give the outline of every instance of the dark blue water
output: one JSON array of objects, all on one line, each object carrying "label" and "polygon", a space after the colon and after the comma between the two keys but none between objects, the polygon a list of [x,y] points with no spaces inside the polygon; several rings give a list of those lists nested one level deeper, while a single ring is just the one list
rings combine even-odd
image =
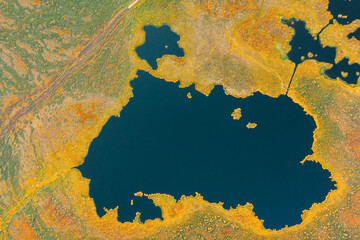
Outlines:
[{"label": "dark blue water", "polygon": [[160,27],[150,26],[144,26],[143,29],[145,32],[145,43],[135,49],[136,53],[141,59],[145,59],[152,68],[153,69],[158,69],[157,60],[165,55],[174,55],[178,57],[184,57],[184,50],[178,46],[178,41],[180,40],[180,36],[172,31],[169,26],[165,25]]},{"label": "dark blue water", "polygon": [[309,31],[306,27],[306,23],[304,21],[293,18],[291,19],[282,19],[282,22],[295,30],[295,34],[289,44],[291,46],[291,50],[287,53],[288,59],[296,64],[300,64],[308,60],[315,60],[319,62],[323,62],[333,64],[335,63],[336,51],[336,47],[323,46],[320,41],[320,38],[315,38]]},{"label": "dark blue water", "polygon": [[349,84],[357,84],[359,76],[360,76],[360,64],[356,63],[349,64],[349,58],[344,57],[341,61],[340,61],[332,66],[331,68],[324,71],[325,74],[330,77],[334,79],[339,78]]},{"label": "dark blue water", "polygon": [[360,19],[360,1],[358,0],[329,0],[328,6],[328,10],[332,15],[335,20],[340,24],[342,25],[346,25],[350,24],[356,20]]},{"label": "dark blue water", "polygon": [[357,29],[353,32],[348,34],[348,39],[350,39],[354,37],[356,39],[360,41],[360,28]]},{"label": "dark blue water", "polygon": [[[140,191],[147,193],[168,193],[178,199],[183,195],[193,195],[198,191],[208,202],[224,202],[225,209],[249,202],[253,204],[256,215],[265,220],[264,227],[280,229],[286,225],[292,226],[301,222],[301,214],[304,209],[309,209],[314,202],[322,202],[330,189],[334,189],[334,182],[330,181],[328,171],[322,169],[320,164],[312,162],[299,163],[308,155],[312,153],[313,133],[316,126],[313,118],[305,113],[302,108],[288,97],[283,95],[278,98],[273,98],[257,93],[245,99],[239,99],[225,94],[221,86],[216,86],[208,97],[196,91],[193,86],[186,88],[179,88],[177,83],[171,83],[155,78],[143,71],[138,71],[138,77],[131,82],[134,96],[121,112],[120,118],[112,117],[103,128],[100,134],[91,144],[88,155],[83,165],[79,167],[84,177],[91,179],[90,186],[90,196],[94,199],[97,211],[101,217],[105,214],[103,207],[112,208],[119,206],[119,221],[133,221],[136,211],[142,212],[141,219],[160,217],[160,210],[147,199],[133,197],[134,193]],[[238,120],[233,120],[231,114],[235,108],[242,108],[242,117]],[[251,130],[246,127],[247,122],[257,123],[257,127]],[[131,199],[141,199],[132,206],[130,206]],[[192,96],[191,100],[186,96],[189,91]]]},{"label": "dark blue water", "polygon": [[[334,20],[335,20],[341,25],[347,25],[352,23],[356,20],[360,20],[360,0],[329,0],[328,10],[332,15]],[[325,71],[326,75],[333,79],[339,78],[345,82],[349,84],[357,84],[360,76],[360,65],[357,63],[349,64],[349,58],[345,57],[329,69]],[[350,39],[354,37],[359,40],[360,38],[360,29],[358,29],[352,33],[348,34],[348,38]]]},{"label": "dark blue water", "polygon": [[[349,64],[349,58],[345,57],[335,64],[336,52],[336,47],[327,46],[323,46],[320,40],[320,35],[329,25],[334,24],[334,21],[341,25],[348,25],[360,19],[360,0],[329,0],[328,6],[328,10],[333,17],[328,24],[324,26],[316,36],[313,36],[306,27],[306,23],[303,21],[295,18],[289,19],[283,19],[282,22],[295,30],[292,40],[289,43],[291,49],[287,54],[289,60],[295,63],[294,71],[289,83],[288,89],[289,89],[293,80],[298,65],[308,60],[315,60],[319,62],[323,62],[332,64],[332,67],[324,72],[327,76],[333,79],[340,79],[348,84],[356,85],[360,76],[360,65],[357,63]],[[360,40],[360,28],[355,31],[347,35],[348,39],[354,37],[358,40]]]}]

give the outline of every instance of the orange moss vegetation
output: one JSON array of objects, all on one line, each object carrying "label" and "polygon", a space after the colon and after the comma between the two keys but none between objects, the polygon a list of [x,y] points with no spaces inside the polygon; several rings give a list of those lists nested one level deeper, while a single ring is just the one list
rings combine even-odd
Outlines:
[{"label": "orange moss vegetation", "polygon": [[360,214],[355,213],[353,212],[349,209],[345,209],[341,211],[340,220],[344,227],[348,232],[350,238],[355,239],[359,237],[360,235]]},{"label": "orange moss vegetation", "polygon": [[94,121],[97,119],[95,114],[96,112],[95,110],[96,104],[94,101],[87,106],[82,105],[84,104],[75,104],[74,108],[76,112],[80,117],[80,122],[78,122],[82,125],[88,121]]},{"label": "orange moss vegetation", "polygon": [[351,200],[354,205],[354,206],[357,211],[360,211],[360,190],[358,191],[351,196]]},{"label": "orange moss vegetation", "polygon": [[[120,239],[155,237],[159,239],[180,238],[193,238],[219,239],[228,236],[234,239],[313,239],[319,238],[348,239],[358,235],[359,209],[359,139],[357,135],[360,124],[360,91],[358,87],[352,88],[341,82],[327,79],[320,75],[321,69],[328,65],[309,61],[299,66],[289,96],[313,116],[318,127],[314,133],[313,155],[305,159],[320,162],[324,168],[330,170],[332,179],[337,182],[337,190],[330,192],[325,201],[303,212],[301,224],[276,231],[263,228],[262,220],[255,216],[251,203],[226,211],[220,203],[209,203],[200,196],[183,196],[178,202],[170,195],[149,193],[143,196],[152,199],[155,205],[161,208],[164,220],[156,219],[141,223],[138,217],[132,222],[121,223],[117,221],[117,209],[109,209],[103,218],[97,216],[94,202],[89,195],[89,180],[84,179],[75,167],[83,162],[91,142],[100,132],[102,127],[111,116],[118,115],[132,96],[132,90],[129,83],[135,76],[137,69],[143,69],[158,77],[174,82],[179,81],[181,86],[188,86],[194,83],[198,91],[208,95],[216,84],[224,87],[226,93],[238,97],[247,97],[258,91],[273,97],[284,94],[294,66],[285,56],[293,31],[282,24],[279,19],[294,17],[304,20],[312,33],[319,31],[332,17],[326,12],[327,0],[293,1],[278,0],[252,1],[217,1],[205,0],[198,2],[188,0],[168,1],[152,1],[140,0],[124,17],[94,55],[86,61],[41,105],[26,114],[9,133],[2,143],[1,158],[7,161],[0,170],[0,189],[2,197],[0,201],[0,236],[22,239],[40,238],[67,239],[75,238]],[[146,62],[138,58],[133,49],[144,42],[143,25],[167,25],[182,37],[178,44],[185,50],[185,57],[166,56],[159,60],[157,71],[152,71]],[[350,54],[352,60],[360,62],[358,46],[353,46],[353,41],[341,44],[349,27],[334,25],[323,32],[324,43],[338,46],[340,55]],[[18,108],[37,100],[38,93],[21,101],[17,101],[17,95],[11,92],[6,96],[15,96],[10,100],[6,100],[5,104],[13,108],[1,108],[9,114],[3,116],[0,126],[11,121]],[[69,64],[77,57],[81,47],[71,57],[55,40],[42,45],[60,56]],[[42,34],[56,33],[65,41],[70,41],[75,34],[68,27],[51,27]],[[14,64],[15,58],[8,48],[2,47],[1,58],[8,65]],[[29,72],[18,58],[16,66],[21,74]],[[54,78],[48,78],[46,91],[51,91],[50,86]],[[54,68],[53,74],[61,73],[61,69]],[[21,1],[30,8],[29,1]],[[341,28],[340,34],[333,32]],[[122,4],[118,11],[127,6]],[[94,20],[87,18],[89,24]],[[25,49],[29,46],[21,44]]]},{"label": "orange moss vegetation", "polygon": [[16,29],[15,22],[14,20],[10,18],[6,18],[5,16],[0,13],[0,27],[12,30],[15,30]]},{"label": "orange moss vegetation", "polygon": [[241,109],[239,108],[235,109],[234,109],[233,113],[230,115],[232,116],[234,120],[239,120],[241,118],[242,114],[241,113]]},{"label": "orange moss vegetation", "polygon": [[248,12],[252,10],[258,9],[258,5],[257,1],[251,0],[238,0],[232,1],[226,0],[222,1],[216,0],[201,0],[200,7],[201,5],[201,9],[205,11],[211,16],[219,18],[219,17],[232,18],[241,13]]},{"label": "orange moss vegetation", "polygon": [[48,228],[51,228],[59,232],[66,230],[78,229],[81,227],[80,226],[76,218],[69,213],[64,211],[59,204],[56,203],[55,200],[51,199],[52,198],[47,198],[42,204],[42,209],[40,208],[42,216],[42,220],[44,221]]},{"label": "orange moss vegetation", "polygon": [[38,239],[37,235],[35,231],[31,226],[29,218],[26,216],[18,216],[12,223],[12,224],[9,230],[10,235],[15,239],[20,240],[26,239],[31,240],[33,240]]},{"label": "orange moss vegetation", "polygon": [[246,126],[247,128],[252,129],[257,127],[257,124],[255,123],[251,123],[249,122]]}]

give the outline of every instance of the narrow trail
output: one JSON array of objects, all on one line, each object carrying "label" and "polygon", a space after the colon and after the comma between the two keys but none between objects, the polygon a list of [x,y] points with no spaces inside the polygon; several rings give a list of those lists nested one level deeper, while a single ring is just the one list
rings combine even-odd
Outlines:
[{"label": "narrow trail", "polygon": [[80,53],[77,58],[68,65],[65,68],[57,77],[53,79],[46,89],[29,105],[20,109],[14,116],[4,123],[0,133],[0,140],[9,133],[19,119],[26,115],[40,105],[46,101],[51,95],[54,92],[61,86],[65,83],[68,78],[74,74],[77,70],[81,69],[89,58],[95,54],[99,49],[106,41],[111,33],[115,30],[116,27],[123,18],[139,0],[136,0],[127,7],[118,10],[114,16],[95,34],[87,45]]},{"label": "narrow trail", "polygon": [[292,76],[290,80],[289,84],[287,88],[286,92],[285,96],[286,95],[287,97],[288,93],[289,90],[294,77],[298,66],[298,64],[295,64],[295,65]]},{"label": "narrow trail", "polygon": [[320,36],[320,35],[326,28],[332,24],[333,24],[334,20],[334,18],[332,18],[327,25],[326,25],[321,29],[317,35],[316,36],[318,40]]},{"label": "narrow trail", "polygon": [[[320,42],[320,34],[329,26],[333,24],[335,19],[333,18],[329,20],[328,24],[325,25],[317,34],[315,39],[319,40]],[[287,89],[286,87],[286,91],[285,95],[287,96],[290,89],[291,84],[294,78],[297,68],[299,64],[300,63],[295,63],[295,67],[289,83]]]}]

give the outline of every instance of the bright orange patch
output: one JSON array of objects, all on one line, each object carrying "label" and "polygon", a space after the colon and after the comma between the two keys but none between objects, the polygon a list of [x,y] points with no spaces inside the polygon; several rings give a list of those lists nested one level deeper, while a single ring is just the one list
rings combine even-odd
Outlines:
[{"label": "bright orange patch", "polygon": [[88,121],[94,121],[98,118],[97,117],[95,114],[95,103],[90,103],[89,106],[79,103],[78,103],[74,105],[73,106],[77,115],[80,116],[79,124],[83,124]]},{"label": "bright orange patch", "polygon": [[345,228],[353,230],[356,230],[356,232],[360,231],[360,215],[355,213],[348,209],[344,209],[346,210],[343,210],[340,217],[340,221],[344,224]]},{"label": "bright orange patch", "polygon": [[80,227],[78,223],[74,217],[68,213],[63,210],[61,210],[59,205],[52,199],[49,199],[43,206],[44,210],[44,214],[45,214],[43,219],[44,221],[46,217],[46,222],[48,222],[49,227],[51,227],[55,228],[59,231],[63,231],[69,229],[77,229]]},{"label": "bright orange patch", "polygon": [[351,200],[353,203],[356,209],[360,211],[360,190],[358,191],[351,196]]},{"label": "bright orange patch", "polygon": [[9,230],[10,235],[11,235],[16,239],[22,240],[25,239],[29,240],[33,239],[37,239],[36,232],[33,230],[31,226],[30,221],[27,217],[21,216],[20,216],[13,221],[11,226]]},{"label": "bright orange patch", "polygon": [[348,146],[351,147],[351,148],[356,156],[357,161],[360,162],[360,129],[351,129],[350,134],[348,136]]}]

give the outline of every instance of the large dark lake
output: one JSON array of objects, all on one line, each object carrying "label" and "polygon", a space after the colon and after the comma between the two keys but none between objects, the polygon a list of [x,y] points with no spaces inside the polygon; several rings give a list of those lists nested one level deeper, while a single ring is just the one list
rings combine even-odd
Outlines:
[{"label": "large dark lake", "polygon": [[[197,191],[209,202],[223,202],[226,209],[249,202],[253,204],[255,213],[259,218],[264,220],[264,227],[279,229],[286,225],[290,226],[301,223],[301,212],[310,208],[312,204],[322,202],[331,189],[335,189],[334,184],[329,178],[330,174],[327,170],[323,170],[320,164],[313,162],[300,163],[307,155],[312,154],[313,135],[316,125],[313,118],[305,113],[303,108],[284,95],[277,98],[273,98],[257,93],[245,99],[240,99],[225,94],[222,86],[216,86],[208,97],[198,92],[193,87],[179,88],[179,83],[171,83],[154,77],[143,71],[138,71],[138,77],[131,81],[134,95],[121,112],[120,117],[111,117],[102,130],[99,136],[93,140],[84,164],[78,167],[84,177],[91,179],[90,186],[90,195],[94,200],[98,215],[102,217],[105,213],[104,208],[110,209],[118,206],[119,221],[133,221],[137,211],[141,212],[141,221],[162,216],[159,208],[154,206],[151,200],[134,196],[135,192],[172,194],[177,200],[183,195],[194,195]],[[231,115],[239,107],[242,117],[236,121]],[[160,56],[154,55],[152,59],[146,59],[154,65]],[[248,123],[257,123],[256,128],[247,128]],[[178,41],[177,37],[173,35],[167,39]],[[177,49],[175,45],[164,49]],[[162,45],[172,45],[163,40]],[[163,28],[169,32],[170,28]]]},{"label": "large dark lake", "polygon": [[[323,170],[320,164],[312,162],[299,163],[308,155],[312,153],[313,133],[316,126],[312,117],[305,114],[302,108],[288,97],[273,98],[257,93],[245,99],[239,99],[225,94],[221,86],[217,86],[208,97],[196,91],[193,86],[186,88],[179,88],[177,84],[155,78],[143,71],[138,71],[138,77],[131,82],[134,96],[122,111],[120,118],[112,117],[103,128],[99,136],[92,142],[84,164],[79,168],[85,178],[91,178],[90,195],[94,199],[99,216],[105,215],[103,208],[113,208],[119,205],[119,221],[133,221],[136,211],[142,212],[142,220],[161,216],[160,209],[152,205],[151,200],[134,197],[134,193],[140,191],[147,193],[165,193],[173,195],[178,199],[183,195],[193,195],[197,192],[203,195],[205,200],[212,202],[224,202],[225,209],[249,202],[253,204],[256,215],[265,220],[264,225],[270,228],[279,228],[300,223],[302,210],[310,208],[314,202],[322,202],[330,189],[334,189],[334,183],[330,181],[328,171]],[[242,117],[237,121],[230,116],[235,108],[241,108]],[[258,127],[251,129],[245,127],[249,122],[256,123]],[[133,206],[129,205],[132,199],[136,200]],[[190,91],[192,98],[186,97]]]}]

